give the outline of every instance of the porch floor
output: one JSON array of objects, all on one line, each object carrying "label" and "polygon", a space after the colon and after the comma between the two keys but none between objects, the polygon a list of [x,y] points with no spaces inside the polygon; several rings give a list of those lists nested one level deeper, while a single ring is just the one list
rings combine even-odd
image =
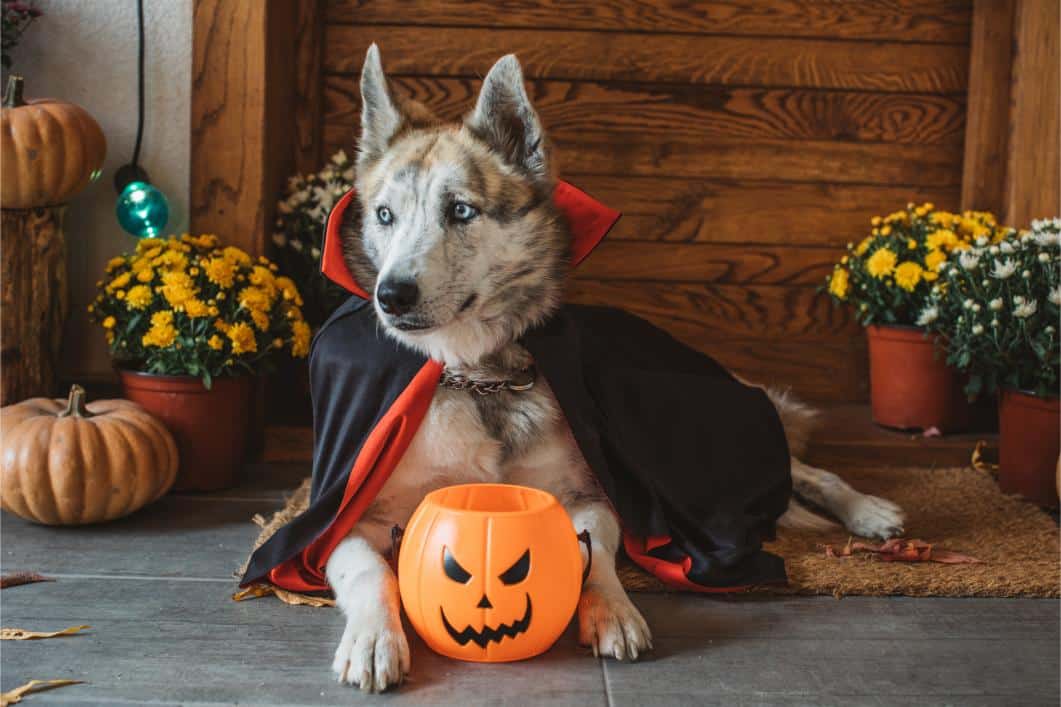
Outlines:
[{"label": "porch floor", "polygon": [[1058,705],[1059,606],[1056,600],[744,597],[719,599],[700,596],[634,594],[654,633],[655,653],[635,665],[598,660],[578,646],[572,629],[545,656],[528,662],[503,665],[464,664],[436,656],[412,635],[413,671],[407,684],[387,698],[366,697],[333,681],[329,664],[342,627],[337,610],[287,606],[271,598],[233,603],[234,575],[257,531],[249,517],[279,506],[283,493],[309,470],[304,462],[271,462],[250,467],[248,483],[233,491],[207,496],[174,494],[127,519],[96,527],[57,529],[32,525],[6,513],[2,519],[2,570],[42,572],[57,581],[6,589],[2,594],[3,626],[49,631],[82,623],[93,627],[83,635],[51,640],[3,642],[0,684],[4,692],[32,679],[72,678],[86,683],[26,697],[23,704],[224,704],[287,705],[348,704],[385,699],[390,704],[575,704],[678,705],[793,704],[826,705],[958,704],[963,705]]}]

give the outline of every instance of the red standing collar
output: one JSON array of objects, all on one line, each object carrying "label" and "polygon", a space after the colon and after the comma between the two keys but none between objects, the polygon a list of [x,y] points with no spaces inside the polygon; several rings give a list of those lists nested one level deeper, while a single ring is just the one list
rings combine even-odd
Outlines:
[{"label": "red standing collar", "polygon": [[[606,206],[567,182],[559,181],[553,195],[554,203],[567,218],[572,235],[571,257],[572,265],[577,265],[589,255],[620,217],[621,213]],[[347,266],[342,253],[340,230],[344,213],[357,194],[352,189],[339,199],[334,206],[327,221],[322,259],[322,272],[326,277],[359,297],[370,299],[369,294],[358,284]]]}]

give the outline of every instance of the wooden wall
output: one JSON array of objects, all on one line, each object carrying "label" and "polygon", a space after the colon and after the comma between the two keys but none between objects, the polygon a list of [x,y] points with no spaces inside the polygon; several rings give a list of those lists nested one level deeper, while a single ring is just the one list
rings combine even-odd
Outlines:
[{"label": "wooden wall", "polygon": [[440,0],[332,0],[323,8],[321,148],[318,159],[339,148],[353,149],[359,129],[358,73],[367,45],[377,42],[397,90],[414,97],[448,118],[457,118],[472,107],[482,77],[499,56],[514,51],[523,63],[532,97],[556,147],[561,175],[626,214],[615,230],[579,272],[570,296],[578,302],[619,304],[654,321],[743,374],[785,383],[813,399],[856,400],[866,396],[866,366],[861,332],[846,310],[836,309],[816,289],[844,244],[863,235],[870,217],[915,200],[957,209],[960,198],[972,4],[950,0],[882,0],[874,3],[831,0],[590,0],[519,2]]}]

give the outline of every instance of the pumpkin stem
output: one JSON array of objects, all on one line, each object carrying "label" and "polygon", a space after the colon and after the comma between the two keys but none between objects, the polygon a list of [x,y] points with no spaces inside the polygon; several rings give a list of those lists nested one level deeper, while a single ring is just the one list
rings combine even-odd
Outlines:
[{"label": "pumpkin stem", "polygon": [[58,417],[69,417],[88,418],[94,416],[86,407],[86,392],[84,388],[77,384],[71,386],[68,400],[68,404],[66,409],[58,414]]},{"label": "pumpkin stem", "polygon": [[13,74],[9,76],[8,83],[2,104],[4,108],[20,107],[26,104],[23,96],[24,80],[22,76]]}]

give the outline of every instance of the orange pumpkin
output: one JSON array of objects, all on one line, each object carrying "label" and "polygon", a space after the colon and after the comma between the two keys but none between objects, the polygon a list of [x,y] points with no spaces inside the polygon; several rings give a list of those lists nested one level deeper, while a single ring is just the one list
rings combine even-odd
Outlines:
[{"label": "orange pumpkin", "polygon": [[403,606],[413,627],[433,650],[448,657],[480,662],[498,662],[525,659],[546,651],[562,634],[574,614],[579,598],[582,575],[582,559],[572,522],[555,497],[543,491],[519,486],[498,484],[471,484],[443,488],[427,495],[410,520],[402,540],[398,566],[398,580]]},{"label": "orange pumpkin", "polygon": [[28,520],[49,525],[64,525],[94,523],[124,516],[161,497],[171,488],[177,475],[178,457],[176,444],[164,425],[138,405],[126,400],[101,400],[85,405],[83,387],[74,385],[68,399],[34,398],[0,409],[0,426],[4,432],[0,449],[0,507]]},{"label": "orange pumpkin", "polygon": [[48,206],[64,203],[99,176],[106,153],[106,140],[97,122],[82,108],[74,104],[49,98],[23,100],[23,77],[11,76],[0,114],[0,167],[2,174],[0,185],[0,205],[8,209]]}]

